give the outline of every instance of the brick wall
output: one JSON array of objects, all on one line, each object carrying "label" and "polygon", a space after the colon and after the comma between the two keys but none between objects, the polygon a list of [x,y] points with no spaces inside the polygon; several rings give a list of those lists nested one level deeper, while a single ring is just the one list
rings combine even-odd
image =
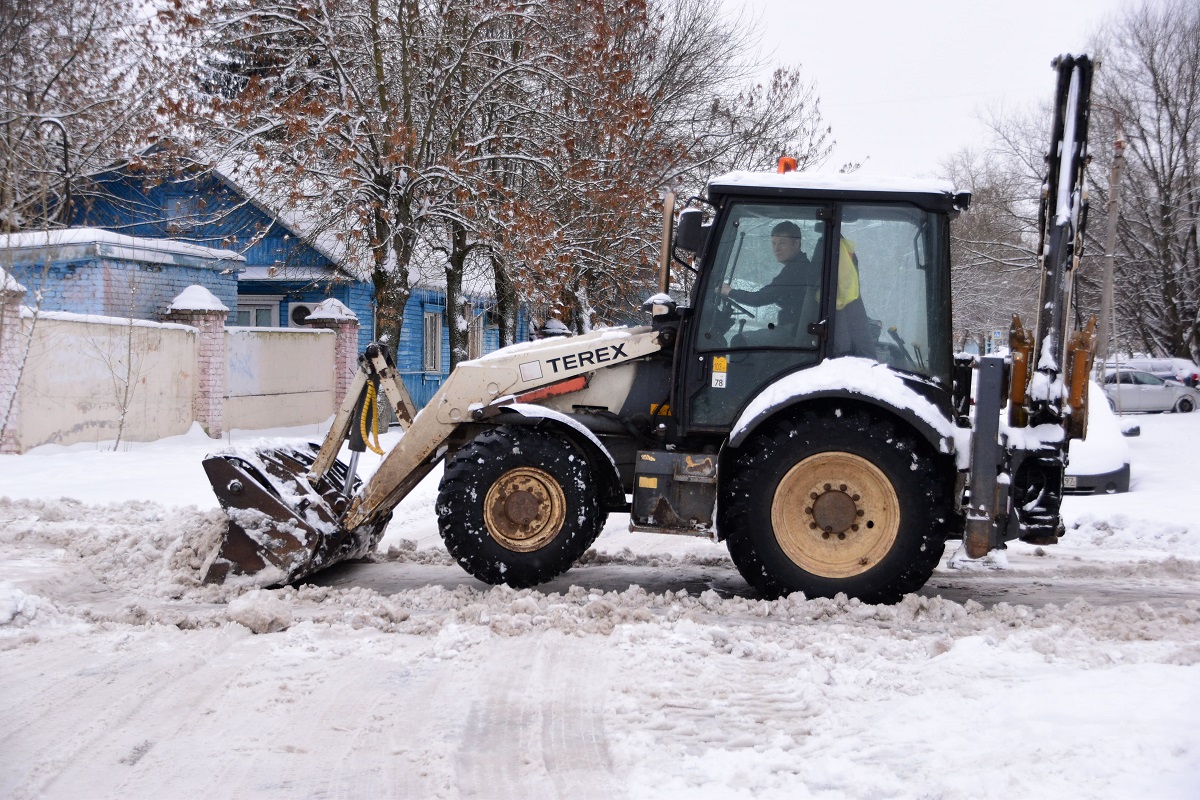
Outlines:
[{"label": "brick wall", "polygon": [[227,316],[227,311],[172,311],[167,314],[169,320],[196,328],[199,334],[196,350],[196,390],[193,403],[193,415],[210,437],[219,438],[224,432],[224,406],[226,391],[226,350],[224,338],[224,323]]},{"label": "brick wall", "polygon": [[23,295],[14,285],[8,284],[10,288],[6,289],[5,271],[0,268],[0,454],[19,452],[16,435],[19,408],[15,402],[18,374],[23,353],[21,338],[20,301]]},{"label": "brick wall", "polygon": [[40,264],[18,263],[11,266],[11,273],[28,288],[23,303],[31,307],[37,306],[37,293],[42,295],[40,310],[153,320],[161,318],[161,313],[180,292],[191,285],[202,285],[231,309],[237,306],[237,286],[235,274],[221,275],[219,271],[187,265],[149,264],[110,258],[88,258],[83,260],[53,262],[48,271]]}]

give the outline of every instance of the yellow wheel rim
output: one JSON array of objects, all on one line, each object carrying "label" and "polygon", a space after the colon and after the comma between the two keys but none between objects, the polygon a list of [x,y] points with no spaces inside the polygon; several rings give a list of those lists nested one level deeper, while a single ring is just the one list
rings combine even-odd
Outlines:
[{"label": "yellow wheel rim", "polygon": [[858,575],[872,568],[892,549],[898,535],[900,519],[899,501],[892,484],[876,466],[864,458],[844,452],[827,452],[808,457],[791,468],[777,486],[771,509],[771,520],[778,544],[793,562],[809,573],[826,578],[843,578]]},{"label": "yellow wheel rim", "polygon": [[532,467],[520,467],[504,473],[489,489],[484,504],[484,520],[489,533],[495,541],[507,549],[517,552],[530,552],[539,549],[555,538],[562,529],[566,512],[565,496],[559,484],[548,472]]}]

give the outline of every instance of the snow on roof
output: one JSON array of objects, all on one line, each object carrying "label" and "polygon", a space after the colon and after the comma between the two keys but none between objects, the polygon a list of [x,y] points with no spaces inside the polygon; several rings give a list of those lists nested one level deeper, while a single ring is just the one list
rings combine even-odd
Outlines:
[{"label": "snow on roof", "polygon": [[191,285],[185,289],[177,296],[169,307],[167,311],[229,311],[228,307],[223,304],[211,291],[199,285]]},{"label": "snow on roof", "polygon": [[26,292],[26,288],[14,279],[2,268],[0,268],[0,290],[10,292],[22,293]]},{"label": "snow on roof", "polygon": [[253,168],[230,156],[213,162],[212,168],[215,174],[335,265],[360,280],[365,280],[370,268],[369,259],[353,247],[349,239],[351,223],[339,218],[346,210],[330,206],[331,193],[324,187],[314,185],[306,186],[304,181],[285,187],[265,187],[254,177]]},{"label": "snow on roof", "polygon": [[345,305],[335,298],[329,298],[320,302],[308,316],[305,321],[320,320],[347,321],[358,319],[357,315]]},{"label": "snow on roof", "polygon": [[211,260],[244,262],[245,258],[234,251],[210,248],[190,243],[167,239],[136,237],[96,228],[65,228],[0,235],[0,250],[30,250],[71,245],[95,245],[96,255],[135,261],[169,263],[174,260],[169,256],[184,256]]},{"label": "snow on roof", "polygon": [[954,184],[948,181],[936,179],[873,175],[856,173],[846,174],[828,174],[795,171],[782,174],[765,172],[736,171],[710,178],[709,185],[751,188],[755,187],[837,191],[859,191],[953,195],[957,193]]}]

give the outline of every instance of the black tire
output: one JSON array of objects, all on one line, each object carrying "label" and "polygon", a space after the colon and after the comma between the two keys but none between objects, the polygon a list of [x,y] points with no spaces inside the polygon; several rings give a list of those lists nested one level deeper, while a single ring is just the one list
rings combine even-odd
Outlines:
[{"label": "black tire", "polygon": [[1195,404],[1190,397],[1181,397],[1177,402],[1174,411],[1181,413],[1191,413],[1195,408]]},{"label": "black tire", "polygon": [[753,436],[740,450],[722,489],[717,528],[727,539],[730,554],[743,577],[763,595],[771,598],[802,591],[807,597],[831,597],[840,592],[873,603],[892,603],[925,585],[943,553],[946,530],[952,526],[953,464],[936,457],[923,439],[868,411],[846,407],[805,411]]},{"label": "black tire", "polygon": [[549,431],[523,426],[502,426],[483,432],[448,459],[436,504],[441,533],[448,550],[468,573],[487,583],[523,588],[543,583],[566,572],[599,535],[608,514],[600,506],[597,482],[583,453],[565,438]]}]

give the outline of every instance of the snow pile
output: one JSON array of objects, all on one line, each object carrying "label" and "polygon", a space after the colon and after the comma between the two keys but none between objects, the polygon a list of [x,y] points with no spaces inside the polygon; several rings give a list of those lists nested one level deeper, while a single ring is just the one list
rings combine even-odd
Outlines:
[{"label": "snow pile", "polygon": [[1184,556],[1190,558],[1200,558],[1200,533],[1194,524],[1170,523],[1147,525],[1140,521],[1121,514],[1106,518],[1091,513],[1081,515],[1064,540],[1073,546],[1078,545],[1097,550],[1132,551],[1146,551]]},{"label": "snow pile", "polygon": [[34,619],[37,613],[37,598],[32,597],[21,591],[7,582],[0,582],[0,625],[23,625]]},{"label": "snow pile", "polygon": [[291,609],[278,594],[256,589],[230,601],[228,608],[228,615],[230,619],[245,626],[255,633],[271,633],[285,630],[291,626],[293,617]]},{"label": "snow pile", "polygon": [[[704,539],[630,533],[618,513],[575,569],[537,590],[485,586],[460,570],[436,534],[436,471],[404,502],[373,560],[336,567],[305,585],[275,589],[200,584],[200,567],[226,527],[198,463],[217,443],[191,436],[115,454],[73,445],[0,460],[0,671],[1,797],[194,797],[215,783],[254,797],[460,797],[831,798],[1194,797],[1200,775],[1200,528],[1179,503],[1195,491],[1194,477],[1177,468],[1178,442],[1200,434],[1200,414],[1145,418],[1143,436],[1130,440],[1134,482],[1130,494],[1066,498],[1067,535],[1053,548],[1010,543],[1003,568],[968,572],[940,567],[924,590],[891,607],[845,599],[758,599],[738,575],[723,546]],[[369,474],[379,462],[368,453],[360,463]]]}]

